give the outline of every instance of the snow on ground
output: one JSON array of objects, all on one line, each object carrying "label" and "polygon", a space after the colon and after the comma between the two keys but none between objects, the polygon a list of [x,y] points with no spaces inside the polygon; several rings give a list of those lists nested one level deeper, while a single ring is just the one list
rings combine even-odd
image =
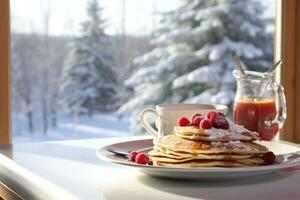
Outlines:
[{"label": "snow on ground", "polygon": [[35,121],[35,129],[34,133],[29,133],[27,125],[27,120],[25,116],[15,116],[13,119],[13,143],[32,142],[46,141],[63,140],[83,139],[92,138],[101,138],[110,137],[125,136],[132,135],[129,130],[130,124],[129,118],[125,118],[119,119],[115,112],[110,114],[102,114],[96,115],[91,118],[87,116],[80,116],[77,121],[73,119],[72,116],[60,115],[58,119],[58,124],[57,128],[50,128],[46,135],[42,131],[42,122],[36,116]]}]

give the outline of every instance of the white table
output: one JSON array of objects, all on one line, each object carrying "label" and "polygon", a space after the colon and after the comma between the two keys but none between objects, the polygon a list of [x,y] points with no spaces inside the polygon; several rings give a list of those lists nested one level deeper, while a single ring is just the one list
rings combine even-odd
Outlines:
[{"label": "white table", "polygon": [[[97,139],[35,143],[17,144],[12,148],[2,147],[0,152],[11,158],[13,162],[1,155],[0,158],[0,180],[26,199],[84,199],[88,200],[111,199],[127,199],[131,200],[138,199],[148,200],[161,199],[177,200],[188,199],[231,199],[229,200],[242,199],[256,200],[265,199],[280,200],[285,199],[287,200],[300,199],[300,168],[289,171],[278,173],[249,180],[229,182],[200,182],[178,181],[154,178],[143,175],[130,168],[102,162],[95,155],[95,150],[100,147],[111,143],[133,139],[137,139],[137,137],[119,137],[120,138]],[[138,137],[140,140],[147,137]],[[296,144],[295,149],[300,148]]]}]

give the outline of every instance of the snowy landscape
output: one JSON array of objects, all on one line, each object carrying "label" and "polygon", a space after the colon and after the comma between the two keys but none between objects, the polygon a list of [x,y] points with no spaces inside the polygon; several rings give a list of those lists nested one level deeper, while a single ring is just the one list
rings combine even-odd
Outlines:
[{"label": "snowy landscape", "polygon": [[[52,34],[51,23],[53,19],[51,6],[44,6],[40,11],[43,26],[38,31],[24,32],[12,30],[12,47],[13,142],[30,142],[75,139],[96,138],[146,134],[139,123],[139,115],[142,110],[163,103],[206,103],[223,104],[232,109],[235,95],[236,83],[232,74],[233,66],[230,54],[234,52],[240,57],[249,70],[265,71],[273,64],[273,42],[274,16],[268,13],[267,5],[255,0],[204,1],[194,0],[177,0],[176,6],[159,12],[159,0],[150,0],[153,4],[147,15],[147,20],[151,22],[151,31],[139,33],[126,32],[130,16],[125,12],[131,4],[125,0],[120,5],[118,12],[119,24],[113,24],[117,15],[106,15],[109,9],[96,0],[86,0],[84,9],[86,16],[78,25],[80,30],[73,34]],[[118,27],[112,34],[113,27]],[[136,7],[143,5],[136,3]]]},{"label": "snowy landscape", "polygon": [[[20,117],[14,118],[14,128],[13,132],[15,133],[13,138],[13,142],[34,142],[45,141],[81,139],[94,138],[117,137],[123,136],[127,136],[131,135],[130,130],[130,122],[127,118],[120,120],[115,113],[103,115],[99,114],[90,119],[88,116],[83,116],[78,119],[77,120],[69,116],[60,115],[58,119],[58,123],[56,128],[50,128],[47,133],[48,134],[43,134],[37,131],[33,133],[28,132],[26,117]],[[43,127],[37,127],[38,131]],[[42,125],[42,122],[38,124]]]}]

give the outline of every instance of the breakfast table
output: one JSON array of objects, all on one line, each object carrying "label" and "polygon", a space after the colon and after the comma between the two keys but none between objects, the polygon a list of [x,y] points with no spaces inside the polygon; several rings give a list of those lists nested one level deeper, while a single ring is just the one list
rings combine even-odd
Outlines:
[{"label": "breakfast table", "polygon": [[[145,136],[134,136],[130,137],[121,137],[97,139],[73,140],[30,143],[17,143],[13,145],[0,146],[0,181],[6,186],[19,195],[20,199],[40,200],[47,199],[76,199],[95,200],[103,199],[107,200],[116,199],[144,200],[163,199],[177,200],[188,199],[207,199],[211,200],[226,199],[235,200],[242,199],[256,200],[265,199],[280,200],[285,199],[287,200],[300,199],[300,167],[286,169],[272,174],[249,178],[245,180],[225,181],[197,181],[166,179],[151,177],[138,172],[136,169],[128,167],[105,162],[96,157],[96,150],[106,145],[118,142],[140,139],[146,139],[151,137]],[[287,144],[296,151],[300,151],[300,145],[280,141],[278,143]]]}]

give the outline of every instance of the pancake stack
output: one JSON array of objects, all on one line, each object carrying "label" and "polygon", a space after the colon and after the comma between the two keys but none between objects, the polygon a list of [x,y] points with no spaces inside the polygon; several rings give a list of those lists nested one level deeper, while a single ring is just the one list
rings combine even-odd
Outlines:
[{"label": "pancake stack", "polygon": [[199,126],[192,125],[184,126],[178,126],[174,127],[174,133],[170,135],[154,139],[154,149],[148,153],[154,165],[158,166],[181,167],[245,167],[263,165],[264,163],[263,155],[269,151],[267,147],[261,145],[254,142],[256,140],[260,139],[257,133],[248,130],[235,124],[227,119],[229,125],[228,129],[224,129],[212,127],[209,129],[204,129]]}]

